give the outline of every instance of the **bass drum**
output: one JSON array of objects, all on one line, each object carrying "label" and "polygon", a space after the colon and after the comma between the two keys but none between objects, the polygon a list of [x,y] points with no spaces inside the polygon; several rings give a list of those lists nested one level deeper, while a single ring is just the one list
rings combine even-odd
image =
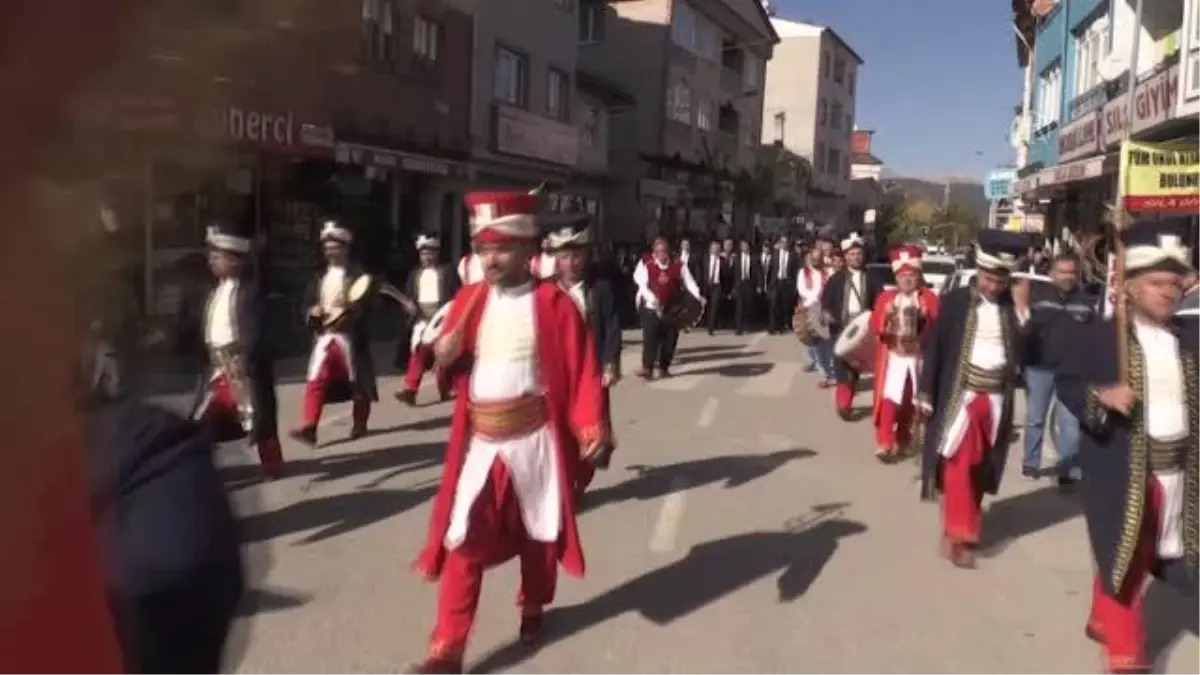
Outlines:
[{"label": "bass drum", "polygon": [[833,351],[836,357],[843,360],[856,370],[863,373],[873,371],[876,345],[874,331],[870,324],[871,312],[863,312],[853,319],[840,333],[835,343]]},{"label": "bass drum", "polygon": [[793,315],[793,328],[800,342],[806,347],[815,345],[830,338],[829,328],[823,319],[822,310],[820,306],[807,307],[802,304],[798,303]]},{"label": "bass drum", "polygon": [[453,300],[442,306],[427,322],[419,322],[414,328],[413,345],[431,345],[441,336],[445,321],[448,316],[453,305]]},{"label": "bass drum", "polygon": [[703,305],[693,296],[687,292],[679,292],[674,295],[672,299],[663,310],[662,319],[680,331],[689,330],[699,324],[703,314]]}]

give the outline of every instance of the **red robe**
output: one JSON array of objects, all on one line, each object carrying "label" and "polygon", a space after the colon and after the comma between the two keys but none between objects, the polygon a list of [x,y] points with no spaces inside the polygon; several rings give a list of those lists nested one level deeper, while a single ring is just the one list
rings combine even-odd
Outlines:
[{"label": "red robe", "polygon": [[[601,374],[592,337],[574,301],[552,281],[535,282],[535,329],[537,337],[537,359],[547,403],[547,413],[559,456],[557,464],[562,514],[558,546],[559,562],[569,574],[582,577],[585,571],[585,561],[577,527],[573,481],[582,446],[605,437],[604,396]],[[462,356],[448,370],[456,396],[441,485],[434,500],[427,542],[415,564],[418,571],[430,579],[440,575],[447,553],[444,542],[449,525],[455,493],[471,435],[468,413],[472,359],[480,322],[486,307],[489,290],[488,284],[472,284],[459,289],[446,321],[446,334],[456,326],[462,325]],[[538,328],[554,326],[554,330]]]},{"label": "red robe", "polygon": [[[878,339],[875,357],[874,379],[873,418],[876,425],[880,423],[881,404],[885,384],[889,353],[894,344],[892,337],[884,334],[885,323],[888,309],[899,292],[898,288],[890,288],[880,292],[873,309],[870,323],[873,333]],[[931,289],[923,287],[918,291],[921,310],[925,318],[924,328],[920,336],[920,342],[923,347],[932,326],[937,317],[939,306],[938,296]],[[912,382],[913,397],[916,397],[919,382]]]}]

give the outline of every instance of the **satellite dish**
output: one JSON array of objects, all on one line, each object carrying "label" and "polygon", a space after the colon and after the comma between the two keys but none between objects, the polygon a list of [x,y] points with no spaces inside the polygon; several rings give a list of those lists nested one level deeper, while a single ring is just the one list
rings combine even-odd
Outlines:
[{"label": "satellite dish", "polygon": [[1097,66],[1097,73],[1104,81],[1111,81],[1117,78],[1128,69],[1127,57],[1120,55],[1110,55],[1110,56],[1100,60]]}]

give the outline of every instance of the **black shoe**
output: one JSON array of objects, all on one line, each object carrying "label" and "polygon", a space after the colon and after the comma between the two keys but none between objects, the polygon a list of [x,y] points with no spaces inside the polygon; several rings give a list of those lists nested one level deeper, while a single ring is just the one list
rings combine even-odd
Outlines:
[{"label": "black shoe", "polygon": [[1068,474],[1059,474],[1057,477],[1057,487],[1062,491],[1066,492],[1074,489],[1076,482],[1075,478]]},{"label": "black shoe", "polygon": [[1040,469],[1036,467],[1024,466],[1022,468],[1022,475],[1027,478],[1035,480],[1039,479],[1041,475]]}]

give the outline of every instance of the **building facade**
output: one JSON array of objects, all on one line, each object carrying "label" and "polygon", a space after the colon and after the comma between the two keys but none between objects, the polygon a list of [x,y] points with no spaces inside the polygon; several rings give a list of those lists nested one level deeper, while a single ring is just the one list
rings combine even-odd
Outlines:
[{"label": "building facade", "polygon": [[582,5],[603,29],[580,45],[579,60],[584,69],[623,88],[637,103],[633,108],[621,108],[610,116],[612,171],[622,178],[609,189],[611,235],[617,241],[638,242],[659,233],[671,236],[720,236],[749,228],[751,206],[742,199],[738,187],[756,166],[760,134],[764,65],[770,58],[776,38],[763,7],[755,0],[584,0]]},{"label": "building facade", "polygon": [[771,22],[781,39],[767,68],[762,137],[764,143],[780,143],[789,150],[810,160],[814,171],[809,187],[809,218],[823,226],[849,226],[849,198],[851,190],[853,152],[850,139],[855,126],[855,106],[858,71],[863,62],[856,52],[831,28],[775,18]]}]

